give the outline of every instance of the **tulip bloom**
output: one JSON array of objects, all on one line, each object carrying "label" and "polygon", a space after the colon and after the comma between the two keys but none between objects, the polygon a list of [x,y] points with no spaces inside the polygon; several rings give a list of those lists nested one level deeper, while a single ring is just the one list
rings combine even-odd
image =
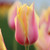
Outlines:
[{"label": "tulip bloom", "polygon": [[8,23],[10,27],[10,28],[15,29],[15,24],[14,19],[17,14],[17,8],[20,7],[21,3],[19,2],[15,2],[10,9],[8,13]]},{"label": "tulip bloom", "polygon": [[48,9],[43,11],[41,17],[40,17],[39,30],[39,37],[36,43],[36,45],[38,48],[38,50],[50,50],[50,6]]},{"label": "tulip bloom", "polygon": [[36,21],[35,17],[33,4],[30,6],[28,6],[25,4],[21,6],[20,7],[17,11],[17,16],[15,18],[15,37],[16,41],[22,45],[26,45],[30,44],[30,45],[34,43],[36,42],[34,41],[36,41],[38,37],[38,33]]},{"label": "tulip bloom", "polygon": [[0,50],[7,50],[5,46],[4,41],[2,36],[1,29],[0,30]]}]

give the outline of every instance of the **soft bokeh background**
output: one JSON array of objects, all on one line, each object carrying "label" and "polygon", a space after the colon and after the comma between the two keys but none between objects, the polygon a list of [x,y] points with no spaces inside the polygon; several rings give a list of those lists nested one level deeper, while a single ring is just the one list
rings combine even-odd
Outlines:
[{"label": "soft bokeh background", "polygon": [[[8,50],[24,50],[25,49],[24,46],[22,46],[18,43],[15,41],[15,31],[10,28],[9,28],[7,19],[8,15],[8,11],[9,9],[15,1],[18,1],[16,0],[0,0],[0,27],[2,31],[3,36],[6,46]],[[23,5],[25,3],[29,5],[30,4],[34,2],[34,6],[36,11],[39,16],[40,16],[41,11],[44,9],[49,7],[50,5],[50,0],[17,0],[20,1]],[[30,47],[30,50],[35,50],[35,48],[32,44]]]}]

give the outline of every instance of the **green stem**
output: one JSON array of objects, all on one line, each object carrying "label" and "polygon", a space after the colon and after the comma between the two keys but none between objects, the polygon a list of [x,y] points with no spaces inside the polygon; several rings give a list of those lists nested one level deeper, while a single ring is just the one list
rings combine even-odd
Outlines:
[{"label": "green stem", "polygon": [[29,44],[27,47],[25,44],[25,50],[29,50]]}]

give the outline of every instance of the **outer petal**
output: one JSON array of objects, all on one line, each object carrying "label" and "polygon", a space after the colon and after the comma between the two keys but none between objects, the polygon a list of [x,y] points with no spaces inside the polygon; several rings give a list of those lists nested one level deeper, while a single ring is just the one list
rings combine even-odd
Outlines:
[{"label": "outer petal", "polygon": [[32,14],[29,18],[28,29],[28,35],[30,44],[34,43],[37,39],[38,37],[38,33],[37,26],[34,13],[34,8]]},{"label": "outer petal", "polygon": [[0,50],[7,50],[5,46],[4,41],[2,36],[1,29],[0,30]]},{"label": "outer petal", "polygon": [[17,7],[20,7],[21,3],[20,5],[20,2],[15,2],[12,6],[9,11],[8,18],[8,22],[9,26],[13,29],[15,29],[15,26],[14,19],[17,14]]},{"label": "outer petal", "polygon": [[35,19],[37,23],[38,29],[39,27],[40,18],[36,12],[35,10]]},{"label": "outer petal", "polygon": [[23,29],[23,25],[21,24],[19,19],[16,17],[15,20],[15,37],[16,41],[20,43],[22,45],[24,45],[25,41],[25,34]]}]

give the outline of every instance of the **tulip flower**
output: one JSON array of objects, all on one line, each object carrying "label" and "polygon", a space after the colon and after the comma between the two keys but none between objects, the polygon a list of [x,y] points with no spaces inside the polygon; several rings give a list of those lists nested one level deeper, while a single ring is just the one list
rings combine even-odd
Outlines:
[{"label": "tulip flower", "polygon": [[15,29],[15,24],[14,19],[17,14],[17,8],[20,7],[21,3],[19,2],[15,2],[11,7],[9,10],[8,15],[8,23],[10,27],[10,28]]},{"label": "tulip flower", "polygon": [[25,4],[21,6],[20,6],[18,10],[17,9],[17,14],[15,18],[15,37],[16,41],[22,45],[30,45],[36,42],[36,41],[38,37],[38,33],[36,21],[34,12],[34,8],[33,4],[30,6],[29,6]]},{"label": "tulip flower", "polygon": [[37,42],[35,43],[35,47],[36,45],[38,49],[36,50],[50,50],[50,6],[48,9],[43,11],[40,18],[39,27],[39,36]]},{"label": "tulip flower", "polygon": [[0,31],[0,50],[7,50],[5,46],[5,45],[2,35],[1,28]]}]

